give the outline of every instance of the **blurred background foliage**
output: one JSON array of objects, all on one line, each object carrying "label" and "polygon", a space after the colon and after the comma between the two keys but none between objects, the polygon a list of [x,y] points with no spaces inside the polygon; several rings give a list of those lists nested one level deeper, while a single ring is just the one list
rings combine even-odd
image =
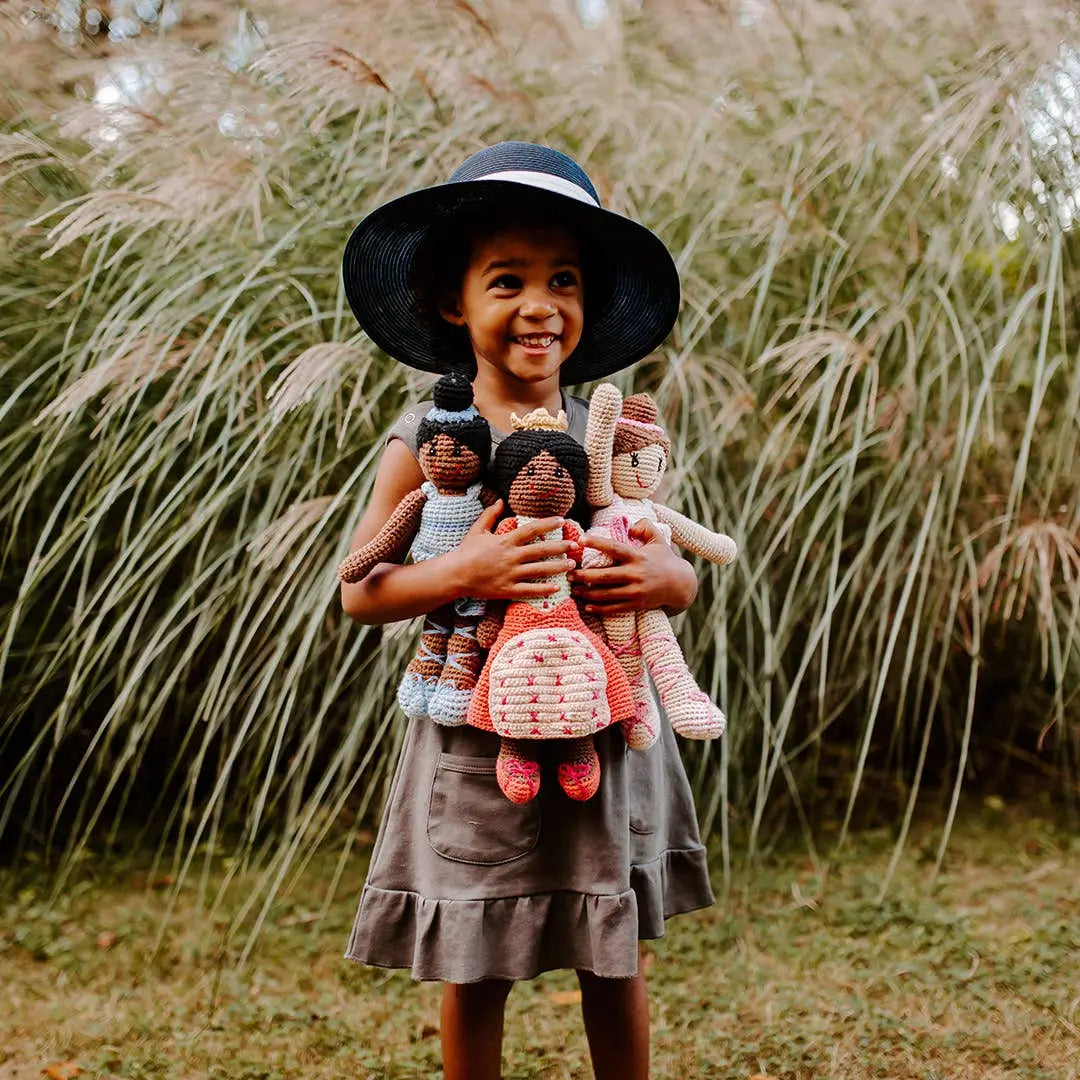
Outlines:
[{"label": "blurred background foliage", "polygon": [[731,718],[722,744],[683,746],[704,827],[730,852],[772,844],[795,828],[815,858],[857,824],[888,823],[901,851],[916,808],[928,808],[942,825],[939,863],[964,784],[1004,793],[1038,788],[1069,809],[1080,791],[1080,385],[1074,136],[1080,123],[1080,28],[1067,3],[911,0],[648,0],[574,5],[550,0],[325,1],[315,21],[297,5],[144,2],[5,4],[0,112],[0,754],[0,844],[70,864],[88,848],[159,842],[182,865],[219,850],[266,854],[278,882],[329,835],[350,837],[378,811],[404,728],[392,695],[415,629],[351,626],[338,609],[335,568],[364,502],[385,429],[426,382],[380,355],[358,330],[339,289],[339,257],[350,226],[383,199],[444,178],[465,155],[499,138],[526,138],[564,148],[588,168],[608,206],[644,221],[667,241],[682,271],[685,303],[672,339],[621,381],[656,394],[674,440],[673,504],[739,539],[736,565],[702,569],[703,590],[679,631],[700,678]]}]

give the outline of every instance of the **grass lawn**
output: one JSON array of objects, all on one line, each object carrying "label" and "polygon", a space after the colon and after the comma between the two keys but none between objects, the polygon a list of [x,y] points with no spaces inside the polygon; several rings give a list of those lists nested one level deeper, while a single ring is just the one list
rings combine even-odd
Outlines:
[{"label": "grass lawn", "polygon": [[[731,891],[711,909],[673,920],[647,957],[652,1003],[653,1075],[662,1078],[900,1078],[1064,1080],[1080,1077],[1080,838],[1029,813],[983,809],[958,823],[941,876],[928,885],[937,827],[912,838],[887,899],[875,903],[892,842],[884,832],[856,836],[823,875],[802,855],[776,855],[754,871],[737,870]],[[235,969],[236,950],[221,947],[230,906],[243,898],[243,882],[213,916],[198,904],[195,886],[180,889],[173,918],[156,953],[153,946],[171,890],[134,867],[91,867],[51,909],[24,875],[6,901],[0,937],[0,1080],[83,1077],[428,1078],[439,1075],[438,985],[414,984],[404,974],[364,969],[340,959],[364,871],[360,857],[348,871],[326,917],[319,917],[334,860],[330,855],[311,865],[299,887],[276,906],[247,966]],[[506,1079],[591,1077],[572,974],[559,972],[517,987],[510,999],[505,1046]]]}]

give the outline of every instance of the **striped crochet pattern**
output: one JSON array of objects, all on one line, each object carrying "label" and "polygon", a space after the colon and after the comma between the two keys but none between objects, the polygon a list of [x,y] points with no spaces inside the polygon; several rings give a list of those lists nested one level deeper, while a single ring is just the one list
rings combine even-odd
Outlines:
[{"label": "striped crochet pattern", "polygon": [[[490,456],[490,428],[474,407],[471,384],[463,374],[453,371],[439,380],[434,389],[434,404],[419,425],[417,439],[419,465],[426,478],[419,489],[405,496],[373,539],[345,559],[338,568],[341,580],[350,584],[362,580],[379,562],[401,560],[407,551],[417,563],[450,552],[458,546],[484,509],[484,492],[479,478]],[[409,718],[429,717],[450,727],[465,724],[468,702],[475,686],[481,659],[475,628],[484,613],[484,602],[475,598],[464,598],[429,615],[425,620],[418,649],[398,689],[398,703]]]},{"label": "striped crochet pattern", "polygon": [[[660,485],[668,463],[671,442],[657,420],[657,406],[647,394],[636,394],[623,401],[617,387],[605,383],[597,387],[592,397],[585,444],[589,462],[587,497],[593,510],[589,531],[629,544],[629,528],[640,519],[652,522],[666,539],[718,564],[731,562],[738,551],[732,538],[711,531],[650,498]],[[650,611],[604,618],[604,638],[612,648],[630,683],[635,709],[633,717],[622,725],[626,742],[632,749],[646,749],[654,743],[659,733],[659,718],[646,676],[648,671],[675,732],[692,739],[720,738],[726,728],[726,716],[697,685],[663,611]],[[584,568],[611,565],[611,559],[594,548],[586,548],[582,562]]]},{"label": "striped crochet pattern", "polygon": [[[566,572],[542,579],[559,586],[553,597],[509,602],[481,673],[468,712],[468,723],[503,737],[496,772],[500,787],[511,801],[524,803],[538,794],[541,774],[535,748],[538,740],[558,740],[558,782],[568,797],[579,801],[593,797],[600,783],[600,767],[591,736],[611,724],[624,721],[633,715],[633,700],[625,674],[601,638],[586,626],[570,594]],[[583,449],[564,432],[565,419],[553,418],[543,409],[513,420],[518,428],[498,448],[493,469],[496,486],[515,516],[500,522],[496,533],[504,533],[541,517],[565,515],[584,493],[586,463]],[[562,527],[538,539],[560,538],[581,541],[581,528],[568,519]]]}]

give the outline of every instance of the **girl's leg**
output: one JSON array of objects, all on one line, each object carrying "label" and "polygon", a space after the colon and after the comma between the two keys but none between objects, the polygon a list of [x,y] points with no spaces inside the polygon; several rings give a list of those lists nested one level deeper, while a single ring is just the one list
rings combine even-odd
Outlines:
[{"label": "girl's leg", "polygon": [[444,1080],[499,1080],[501,1073],[501,1050],[505,1005],[512,983],[504,980],[487,980],[468,984],[444,984],[441,1009],[441,1040],[443,1060]]},{"label": "girl's leg", "polygon": [[647,993],[643,969],[640,962],[637,974],[631,979],[602,978],[586,971],[577,971],[582,994],[582,1012],[596,1080],[649,1080],[649,1026]]}]

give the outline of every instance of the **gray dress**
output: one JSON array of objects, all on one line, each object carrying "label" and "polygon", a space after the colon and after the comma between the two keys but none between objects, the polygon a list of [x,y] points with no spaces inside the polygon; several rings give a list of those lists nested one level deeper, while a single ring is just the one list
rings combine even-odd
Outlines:
[{"label": "gray dress", "polygon": [[[415,979],[465,983],[488,978],[529,979],[546,970],[577,967],[604,977],[632,977],[637,971],[638,940],[662,937],[666,917],[711,905],[713,898],[690,789],[670,724],[662,716],[661,737],[647,752],[628,751],[618,726],[607,728],[595,737],[602,769],[599,792],[586,802],[569,801],[555,779],[555,762],[545,762],[540,796],[526,805],[514,805],[501,793],[494,774],[499,737],[471,727],[445,728],[424,718],[411,721],[385,809],[345,957],[370,965],[409,969]],[[415,452],[416,428],[431,404],[425,401],[407,410],[387,436],[401,438]],[[563,394],[571,436],[584,440],[588,403]],[[492,429],[495,446],[505,436]]]}]

